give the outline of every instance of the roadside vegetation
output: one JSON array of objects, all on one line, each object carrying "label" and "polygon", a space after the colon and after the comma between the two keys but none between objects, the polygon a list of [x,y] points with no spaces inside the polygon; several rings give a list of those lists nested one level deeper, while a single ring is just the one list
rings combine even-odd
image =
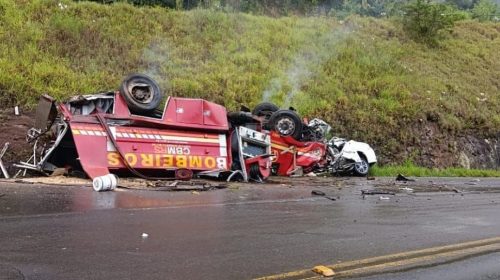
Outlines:
[{"label": "roadside vegetation", "polygon": [[500,170],[476,169],[454,168],[455,167],[443,168],[429,168],[418,166],[410,162],[407,162],[401,165],[391,165],[379,166],[375,165],[370,171],[370,176],[395,177],[399,174],[407,176],[422,177],[500,177]]},{"label": "roadside vegetation", "polygon": [[[49,94],[61,100],[75,94],[85,94],[117,89],[123,77],[131,72],[142,72],[154,77],[168,95],[203,98],[222,104],[234,111],[242,104],[251,107],[266,99],[282,106],[293,106],[304,116],[321,117],[331,124],[336,135],[371,143],[384,161],[400,163],[406,159],[395,156],[407,147],[418,147],[411,152],[416,163],[423,154],[419,149],[421,126],[429,124],[451,135],[471,133],[486,137],[497,134],[500,126],[500,23],[481,18],[474,19],[470,16],[455,18],[438,30],[439,38],[433,38],[431,44],[415,39],[400,17],[380,18],[355,15],[290,16],[272,17],[233,12],[220,8],[181,10],[152,6],[135,6],[121,2],[105,5],[94,2],[82,2],[46,0],[28,1],[0,0],[0,61],[0,101],[5,107],[17,105],[33,108],[41,94]],[[476,8],[478,15],[490,6]]]}]

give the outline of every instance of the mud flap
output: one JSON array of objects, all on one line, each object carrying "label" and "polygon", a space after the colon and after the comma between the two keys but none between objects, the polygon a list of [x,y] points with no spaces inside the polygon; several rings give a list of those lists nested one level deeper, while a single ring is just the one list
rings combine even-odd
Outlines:
[{"label": "mud flap", "polygon": [[70,123],[70,126],[78,156],[79,161],[83,169],[88,176],[93,179],[96,177],[103,176],[109,174],[107,159],[107,138],[106,134],[103,130],[94,128],[88,128],[86,129],[74,124]]}]

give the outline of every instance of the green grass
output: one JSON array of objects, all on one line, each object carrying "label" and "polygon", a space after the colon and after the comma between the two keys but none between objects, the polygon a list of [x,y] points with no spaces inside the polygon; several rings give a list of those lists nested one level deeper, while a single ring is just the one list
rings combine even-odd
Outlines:
[{"label": "green grass", "polygon": [[370,175],[375,176],[390,177],[394,177],[400,174],[407,176],[424,177],[500,177],[500,170],[471,169],[459,168],[445,168],[441,169],[435,168],[428,168],[417,166],[413,164],[406,163],[402,165],[391,165],[379,166],[375,165],[370,171]]},{"label": "green grass", "polygon": [[[383,161],[401,163],[405,158],[397,155],[406,153],[406,147],[413,147],[414,161],[425,155],[418,149],[423,131],[417,128],[430,124],[451,135],[475,134],[486,138],[496,134],[500,125],[500,51],[500,23],[459,22],[439,48],[432,48],[410,41],[396,21],[370,18],[352,17],[342,22],[330,17],[307,18],[291,17],[273,18],[237,13],[227,13],[208,10],[177,11],[154,7],[136,7],[123,3],[103,5],[97,3],[50,0],[21,1],[0,0],[0,95],[0,105],[7,107],[17,105],[33,108],[41,94],[47,93],[61,100],[75,94],[117,89],[124,76],[133,72],[143,72],[153,76],[168,95],[203,98],[222,104],[235,111],[242,104],[252,107],[267,97],[280,105],[292,105],[303,115],[321,117],[331,124],[336,135],[371,143]],[[66,3],[67,8],[61,9],[58,2]]]}]

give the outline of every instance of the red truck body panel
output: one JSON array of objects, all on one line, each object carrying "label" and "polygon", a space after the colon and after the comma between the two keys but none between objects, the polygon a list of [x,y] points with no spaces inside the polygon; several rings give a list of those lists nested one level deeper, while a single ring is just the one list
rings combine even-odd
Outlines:
[{"label": "red truck body panel", "polygon": [[[195,171],[229,171],[231,164],[231,157],[228,151],[228,136],[229,128],[226,110],[223,106],[199,99],[178,98],[168,97],[162,118],[156,118],[131,114],[123,98],[118,92],[115,92],[113,114],[101,114],[107,121],[113,137],[129,166],[139,170],[143,169],[152,170],[158,169],[165,170],[189,169]],[[93,178],[105,175],[114,170],[121,170],[127,168],[105,129],[94,114],[84,115],[72,115],[65,104],[61,104],[60,109],[64,117],[69,124],[81,165],[89,177]],[[115,126],[114,122],[124,124]]]},{"label": "red truck body panel", "polygon": [[326,144],[319,142],[301,142],[296,140],[290,136],[285,137],[276,132],[272,131],[271,133],[272,151],[274,158],[273,163],[278,165],[277,171],[277,175],[284,176],[289,176],[294,172],[297,167],[301,167],[306,171],[307,171],[316,165],[320,164],[324,161],[326,150]]}]

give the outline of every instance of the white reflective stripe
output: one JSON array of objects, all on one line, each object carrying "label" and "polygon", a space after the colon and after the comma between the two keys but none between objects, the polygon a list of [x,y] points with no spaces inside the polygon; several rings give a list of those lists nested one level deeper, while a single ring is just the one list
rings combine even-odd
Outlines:
[{"label": "white reflective stripe", "polygon": [[128,133],[124,133],[123,131],[122,136],[125,138],[130,138],[129,134]]},{"label": "white reflective stripe", "polygon": [[83,135],[88,135],[87,131],[83,130],[80,130],[80,133]]},{"label": "white reflective stripe", "polygon": [[226,157],[227,155],[227,148],[226,135],[224,134],[219,134],[219,138],[220,154],[221,157]]},{"label": "white reflective stripe", "polygon": [[94,132],[95,131],[89,130],[88,133],[90,135],[95,135]]},{"label": "white reflective stripe", "polygon": [[161,136],[159,135],[155,135],[156,140],[157,139],[161,139]]},{"label": "white reflective stripe", "polygon": [[115,147],[109,138],[108,138],[106,143],[107,145],[107,150],[108,152],[112,152],[116,151],[116,148]]},{"label": "white reflective stripe", "polygon": [[150,139],[155,139],[155,135],[150,134],[148,135]]},{"label": "white reflective stripe", "polygon": [[148,139],[149,138],[147,134],[140,134],[142,138]]},{"label": "white reflective stripe", "polygon": [[121,135],[123,134],[118,132],[117,131],[116,136],[122,138],[120,137],[124,137]]},{"label": "white reflective stripe", "polygon": [[[111,135],[115,140],[116,138],[116,127],[114,127],[110,126],[109,129],[110,130],[112,135]],[[109,135],[108,136],[109,138]]]},{"label": "white reflective stripe", "polygon": [[167,140],[169,138],[167,136],[163,135],[161,135],[161,137],[163,140]]},{"label": "white reflective stripe", "polygon": [[128,134],[130,138],[136,138],[135,134],[131,133],[129,134]]}]

